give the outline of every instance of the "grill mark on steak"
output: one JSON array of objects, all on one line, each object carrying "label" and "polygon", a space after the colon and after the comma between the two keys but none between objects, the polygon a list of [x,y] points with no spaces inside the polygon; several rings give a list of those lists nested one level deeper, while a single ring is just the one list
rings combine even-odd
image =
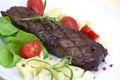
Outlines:
[{"label": "grill mark on steak", "polygon": [[91,40],[86,36],[80,32],[69,28],[66,26],[57,22],[50,21],[55,26],[53,30],[53,28],[49,22],[50,20],[47,19],[43,21],[39,20],[33,21],[23,21],[20,19],[32,17],[37,15],[32,11],[27,8],[23,7],[11,7],[10,9],[5,12],[1,12],[3,16],[9,16],[11,19],[13,24],[17,27],[23,30],[34,34],[41,39],[43,43],[49,52],[50,53],[54,54],[59,57],[63,57],[66,56],[71,55],[72,50],[74,53],[72,61],[72,65],[78,66],[87,70],[89,69],[90,70],[94,68],[92,67],[97,67],[102,61],[106,57],[107,53],[105,48],[100,44],[92,40]]}]

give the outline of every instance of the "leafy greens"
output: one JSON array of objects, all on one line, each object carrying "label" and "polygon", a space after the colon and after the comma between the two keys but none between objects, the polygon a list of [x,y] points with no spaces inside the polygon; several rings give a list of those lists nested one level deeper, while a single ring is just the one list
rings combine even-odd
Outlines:
[{"label": "leafy greens", "polygon": [[42,50],[42,52],[44,56],[44,58],[47,58],[48,57],[48,53],[46,49],[40,40],[41,39],[39,39],[33,34],[25,32],[21,30],[20,30],[13,25],[11,23],[10,19],[7,17],[0,17],[0,37],[2,38],[3,42],[3,44],[0,44],[0,64],[5,67],[11,67],[17,65],[15,64],[21,60],[21,57],[19,55],[19,48],[26,42],[32,40],[38,40],[40,42]]}]

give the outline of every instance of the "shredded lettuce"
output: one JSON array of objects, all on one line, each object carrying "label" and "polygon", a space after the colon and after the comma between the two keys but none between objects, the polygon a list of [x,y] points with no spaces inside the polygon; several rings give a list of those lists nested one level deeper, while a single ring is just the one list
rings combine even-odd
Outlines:
[{"label": "shredded lettuce", "polygon": [[48,53],[46,49],[42,43],[39,38],[38,38],[33,34],[25,32],[21,30],[20,30],[13,25],[11,23],[10,19],[7,17],[0,17],[0,36],[3,41],[3,44],[0,43],[0,65],[4,66],[5,67],[11,67],[17,65],[15,64],[21,60],[21,57],[19,55],[19,49],[22,45],[28,41],[33,40],[38,40],[40,42],[42,50],[43,55],[44,53],[44,58],[47,58],[48,57]]}]

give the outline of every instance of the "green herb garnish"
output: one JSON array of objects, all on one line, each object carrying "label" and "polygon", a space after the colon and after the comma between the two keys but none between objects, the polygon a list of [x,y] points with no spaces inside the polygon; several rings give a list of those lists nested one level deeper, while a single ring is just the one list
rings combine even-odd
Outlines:
[{"label": "green herb garnish", "polygon": [[70,77],[70,80],[73,80],[73,73],[72,69],[68,66],[64,66],[69,69],[71,74],[69,77]]},{"label": "green herb garnish", "polygon": [[[53,70],[58,73],[63,71],[60,70],[64,68],[69,70],[70,71],[70,75],[67,74],[63,72],[64,76],[68,78],[68,80],[72,80],[73,78],[73,72],[71,68],[70,69],[69,64],[71,64],[71,62],[73,55],[73,50],[71,56],[66,56],[62,58],[59,62],[53,65],[52,65],[45,61],[33,59],[32,59],[27,62],[34,61],[39,61],[49,65],[42,68],[47,68],[50,72],[51,70],[51,76],[55,77],[56,76],[52,74],[52,70]],[[41,67],[40,66],[40,68],[41,68]],[[56,78],[57,80],[57,77]]]},{"label": "green herb garnish", "polygon": [[71,53],[71,56],[66,56],[61,59],[57,64],[56,64],[52,66],[57,66],[58,64],[62,64],[66,66],[67,65],[71,64],[73,55],[73,50]]},{"label": "green herb garnish", "polygon": [[27,61],[27,64],[32,61],[36,61],[46,63],[44,64],[51,65],[47,62],[42,60],[35,59],[31,59]]},{"label": "green herb garnish", "polygon": [[40,14],[41,16],[44,12],[46,7],[46,2],[48,1],[45,0],[44,3],[44,5],[41,13]]},{"label": "green herb garnish", "polygon": [[43,22],[44,22],[44,21],[49,23],[54,30],[56,25],[54,25],[56,24],[52,22],[56,22],[56,18],[55,17],[43,16],[33,16],[33,17],[21,19],[23,21],[31,21],[29,20],[34,21],[38,20],[39,22],[39,20]]},{"label": "green herb garnish", "polygon": [[49,68],[45,67],[43,68],[47,70],[50,72],[51,76],[51,80],[53,80],[53,74],[51,70]]},{"label": "green herb garnish", "polygon": [[20,20],[27,21],[32,20],[33,21],[40,20],[41,21],[45,21],[46,19],[51,21],[55,21],[57,20],[53,17],[45,16],[35,16],[28,18],[24,18]]}]

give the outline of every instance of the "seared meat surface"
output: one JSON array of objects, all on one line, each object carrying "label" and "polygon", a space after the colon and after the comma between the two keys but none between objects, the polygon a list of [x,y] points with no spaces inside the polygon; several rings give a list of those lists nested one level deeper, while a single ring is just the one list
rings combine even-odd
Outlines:
[{"label": "seared meat surface", "polygon": [[48,19],[40,20],[31,21],[33,20],[25,21],[24,21],[21,19],[28,18],[38,15],[32,11],[25,7],[11,7],[10,9],[5,12],[3,11],[1,12],[3,16],[9,16],[11,19],[13,24],[17,27],[23,30],[34,34],[41,39],[48,51],[50,53],[54,54],[59,57],[63,57],[69,55],[71,55],[72,50],[73,52],[72,65],[78,66],[87,70],[90,70],[94,68],[92,67],[97,67],[102,61],[106,57],[107,53],[106,49],[100,44],[90,39],[86,36],[80,32],[69,28],[64,25],[57,22],[52,21]]}]

